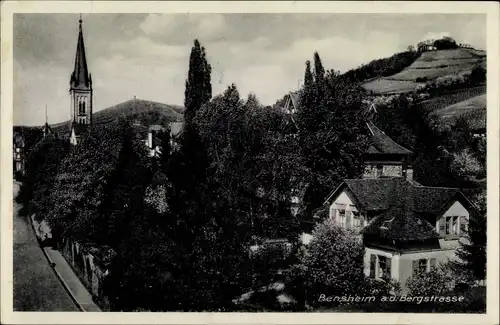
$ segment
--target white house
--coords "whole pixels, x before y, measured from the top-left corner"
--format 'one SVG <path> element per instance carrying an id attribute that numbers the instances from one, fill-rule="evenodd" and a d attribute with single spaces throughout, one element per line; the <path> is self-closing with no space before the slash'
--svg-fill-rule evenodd
<path id="1" fill-rule="evenodd" d="M 404 289 L 405 281 L 414 274 L 421 272 L 427 272 L 436 265 L 449 259 L 456 259 L 455 250 L 460 246 L 459 241 L 465 239 L 469 219 L 475 208 L 459 189 L 452 188 L 420 186 L 401 177 L 374 179 L 346 179 L 328 198 L 321 213 L 316 218 L 328 218 L 341 227 L 358 230 L 365 247 L 365 275 L 376 278 L 391 278 L 399 281 Z"/>

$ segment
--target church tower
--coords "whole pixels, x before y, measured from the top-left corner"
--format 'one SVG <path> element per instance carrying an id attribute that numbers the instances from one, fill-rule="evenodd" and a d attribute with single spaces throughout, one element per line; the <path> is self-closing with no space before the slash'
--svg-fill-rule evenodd
<path id="1" fill-rule="evenodd" d="M 79 26 L 79 30 L 76 53 L 74 68 L 74 70 L 71 75 L 70 82 L 71 110 L 71 118 L 72 124 L 77 124 L 88 125 L 92 124 L 92 117 L 93 105 L 92 107 L 93 96 L 92 81 L 91 74 L 89 74 L 86 59 L 84 41 L 82 29 L 82 20 L 80 15 Z"/>

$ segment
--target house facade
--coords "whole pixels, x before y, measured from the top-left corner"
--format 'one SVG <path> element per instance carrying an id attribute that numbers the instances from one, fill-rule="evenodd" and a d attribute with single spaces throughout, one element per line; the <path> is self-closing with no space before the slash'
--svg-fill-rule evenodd
<path id="1" fill-rule="evenodd" d="M 365 179 L 346 179 L 327 200 L 328 212 L 327 217 L 340 227 L 357 230 L 365 248 L 365 275 L 378 279 L 389 278 L 400 282 L 404 291 L 406 280 L 414 274 L 428 272 L 439 263 L 456 259 L 455 250 L 460 247 L 460 241 L 466 241 L 468 222 L 473 212 L 473 206 L 459 189 L 422 186 L 409 181 L 402 177 L 393 178 Z"/>
<path id="2" fill-rule="evenodd" d="M 14 131 L 13 144 L 13 174 L 18 173 L 23 174 L 25 169 L 25 140 L 23 134 L 19 132 Z"/>

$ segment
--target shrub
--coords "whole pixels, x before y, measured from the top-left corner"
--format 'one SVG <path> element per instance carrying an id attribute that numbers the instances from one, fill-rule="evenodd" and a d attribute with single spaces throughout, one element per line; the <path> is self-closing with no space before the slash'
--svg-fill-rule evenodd
<path id="1" fill-rule="evenodd" d="M 309 245 L 309 248 L 303 260 L 305 286 L 307 290 L 307 295 L 306 299 L 313 305 L 317 302 L 317 299 L 320 294 L 339 296 L 353 294 L 358 294 L 362 290 L 365 276 L 363 272 L 364 256 L 364 248 L 353 233 L 338 227 L 327 219 L 324 223 L 317 225 L 313 232 L 313 238 Z"/>
<path id="2" fill-rule="evenodd" d="M 444 264 L 438 266 L 430 271 L 430 272 L 414 275 L 407 280 L 406 285 L 409 290 L 409 295 L 414 296 L 426 296 L 441 295 L 443 296 L 451 292 L 454 288 L 455 282 L 456 280 L 451 269 Z"/>

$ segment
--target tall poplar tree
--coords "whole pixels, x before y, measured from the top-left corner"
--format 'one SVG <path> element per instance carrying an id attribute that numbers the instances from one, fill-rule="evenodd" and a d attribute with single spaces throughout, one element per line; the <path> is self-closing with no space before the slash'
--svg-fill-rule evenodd
<path id="1" fill-rule="evenodd" d="M 190 123 L 202 105 L 206 103 L 211 99 L 212 95 L 211 78 L 210 79 L 211 71 L 211 67 L 207 60 L 205 48 L 201 46 L 197 38 L 191 51 L 189 64 L 188 77 L 186 81 L 185 92 L 185 119 L 186 123 Z"/>

